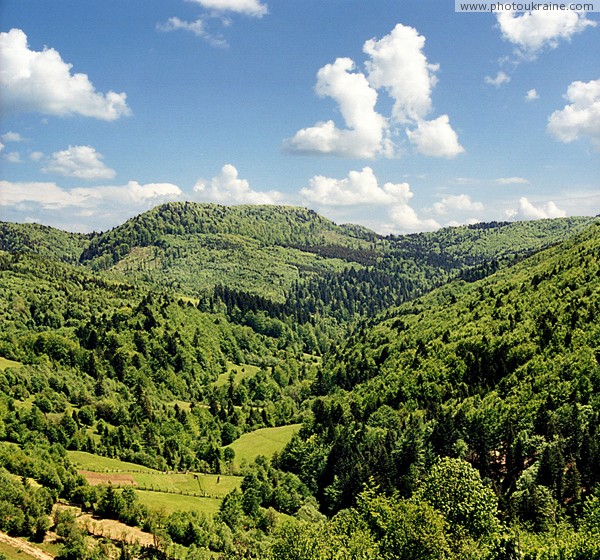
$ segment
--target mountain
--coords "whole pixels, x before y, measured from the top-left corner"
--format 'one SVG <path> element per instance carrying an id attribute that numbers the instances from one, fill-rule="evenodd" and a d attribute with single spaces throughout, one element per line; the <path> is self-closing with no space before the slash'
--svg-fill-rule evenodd
<path id="1" fill-rule="evenodd" d="M 600 327 L 597 320 L 600 309 L 600 224 L 596 222 L 578 235 L 481 280 L 470 283 L 459 280 L 365 322 L 328 357 L 314 389 L 316 395 L 310 420 L 280 458 L 282 466 L 298 474 L 318 495 L 323 507 L 331 513 L 353 504 L 364 483 L 378 484 L 379 489 L 409 497 L 418 487 L 425 473 L 429 472 L 439 456 L 467 459 L 496 490 L 506 518 L 523 521 L 539 531 L 551 522 L 550 515 L 577 516 L 581 511 L 582 501 L 600 481 Z"/>
<path id="2" fill-rule="evenodd" d="M 588 217 L 517 223 L 480 224 L 406 236 L 380 236 L 357 226 L 338 226 L 307 210 L 288 207 L 222 207 L 214 205 L 168 204 L 145 213 L 108 232 L 80 236 L 32 224 L 0 224 L 0 530 L 42 539 L 50 525 L 49 510 L 60 499 L 90 512 L 144 526 L 154 534 L 155 547 L 145 551 L 124 545 L 110 554 L 137 558 L 254 557 L 292 560 L 330 558 L 566 558 L 597 558 L 600 529 L 600 328 L 600 222 Z M 68 453 L 80 451 L 131 463 L 163 471 L 197 473 L 190 483 L 196 491 L 202 473 L 234 476 L 216 515 L 185 511 L 154 513 L 138 504 L 134 490 L 91 486 L 70 462 Z M 277 454 L 267 442 L 264 455 L 237 468 L 232 444 L 240 435 L 282 427 L 292 440 Z M 58 516 L 55 529 L 66 547 L 76 533 Z M 151 506 L 160 500 L 151 490 L 145 496 Z M 64 549 L 63 557 L 83 557 Z"/>
<path id="3" fill-rule="evenodd" d="M 469 279 L 479 278 L 526 255 L 562 240 L 590 224 L 593 218 L 566 218 L 531 222 L 479 224 L 405 236 L 381 236 L 360 226 L 335 224 L 308 209 L 282 206 L 224 206 L 186 202 L 165 204 L 132 219 L 108 232 L 79 236 L 32 225 L 4 224 L 0 247 L 11 252 L 35 250 L 42 255 L 72 263 L 75 255 L 82 265 L 112 278 L 170 290 L 196 298 L 211 297 L 216 288 L 225 305 L 255 312 L 259 306 L 278 318 L 292 315 L 297 322 L 306 323 L 314 316 L 331 317 L 341 324 L 360 316 L 371 316 L 384 309 L 420 295 L 459 275 Z"/>

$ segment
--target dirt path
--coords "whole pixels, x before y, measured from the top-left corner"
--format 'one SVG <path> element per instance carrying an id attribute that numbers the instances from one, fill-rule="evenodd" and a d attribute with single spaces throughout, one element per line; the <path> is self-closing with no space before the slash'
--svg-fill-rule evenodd
<path id="1" fill-rule="evenodd" d="M 0 542 L 4 543 L 17 550 L 24 552 L 36 560 L 54 560 L 54 556 L 36 547 L 24 539 L 12 537 L 0 531 Z"/>

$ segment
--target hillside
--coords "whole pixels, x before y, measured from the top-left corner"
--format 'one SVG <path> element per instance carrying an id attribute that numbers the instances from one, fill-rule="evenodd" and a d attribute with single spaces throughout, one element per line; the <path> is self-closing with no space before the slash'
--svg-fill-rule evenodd
<path id="1" fill-rule="evenodd" d="M 459 275 L 471 280 L 482 277 L 533 252 L 563 240 L 590 224 L 593 218 L 566 218 L 529 222 L 480 224 L 411 235 L 382 237 L 362 227 L 350 225 L 339 226 L 307 209 L 281 206 L 221 206 L 213 204 L 171 203 L 157 207 L 107 232 L 82 237 L 50 229 L 46 239 L 40 239 L 48 228 L 31 225 L 4 224 L 0 245 L 10 252 L 32 251 L 52 259 L 74 263 L 74 256 L 81 264 L 110 278 L 172 291 L 205 301 L 207 306 L 219 300 L 226 306 L 230 319 L 235 319 L 235 307 L 243 313 L 262 311 L 279 320 L 291 315 L 299 323 L 309 323 L 315 316 L 332 318 L 340 324 L 362 316 L 372 316 L 389 307 L 419 296 Z"/>
<path id="2" fill-rule="evenodd" d="M 528 523 L 538 530 L 551 523 L 550 515 L 576 516 L 581 511 L 582 501 L 600 481 L 600 328 L 597 320 L 600 309 L 600 224 L 596 224 L 559 246 L 539 253 L 510 268 L 474 283 L 454 282 L 418 300 L 390 310 L 371 324 L 363 324 L 327 361 L 314 390 L 319 396 L 312 405 L 312 417 L 281 458 L 282 464 L 298 474 L 319 496 L 324 509 L 334 512 L 353 503 L 363 484 L 370 480 L 387 492 L 395 491 L 408 498 L 440 455 L 465 459 L 493 484 L 507 518 Z"/>
<path id="3" fill-rule="evenodd" d="M 90 237 L 85 235 L 66 232 L 38 224 L 17 224 L 5 222 L 0 222 L 0 250 L 12 253 L 19 252 L 26 252 L 36 254 L 50 259 L 73 264 L 77 263 L 83 251 L 89 245 Z"/>
<path id="4" fill-rule="evenodd" d="M 44 227 L 5 225 L 0 268 L 0 530 L 37 539 L 49 528 L 49 509 L 59 498 L 85 511 L 145 528 L 162 544 L 148 557 L 195 558 L 193 554 L 294 560 L 330 558 L 489 558 L 594 558 L 600 483 L 600 332 L 597 319 L 600 312 L 600 223 L 589 218 L 478 225 L 386 239 L 353 226 L 337 226 L 303 209 L 165 205 L 104 234 L 79 236 L 51 230 L 35 255 Z M 70 460 L 85 456 L 88 465 L 128 465 L 124 477 L 145 490 L 90 485 Z M 170 260 L 160 268 L 133 269 L 147 251 Z M 128 237 L 132 241 L 110 268 L 96 266 Z M 173 290 L 169 274 L 188 284 L 206 268 L 215 274 Z M 152 225 L 154 239 L 141 246 L 141 224 Z M 435 490 L 459 483 L 467 485 L 442 499 Z M 58 520 L 65 547 L 72 535 L 68 520 Z M 83 254 L 93 245 L 99 253 L 88 260 Z M 153 469 L 155 480 L 136 474 Z M 259 274 L 261 267 L 282 280 Z M 510 556 L 520 546 L 524 554 Z"/>

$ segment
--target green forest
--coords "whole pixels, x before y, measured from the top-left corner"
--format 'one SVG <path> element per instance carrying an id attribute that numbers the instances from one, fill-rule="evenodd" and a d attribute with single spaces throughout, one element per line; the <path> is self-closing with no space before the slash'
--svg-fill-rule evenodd
<path id="1" fill-rule="evenodd" d="M 106 232 L 73 234 L 34 224 L 0 223 L 0 532 L 27 540 L 60 559 L 173 559 L 252 558 L 272 560 L 379 559 L 597 560 L 600 550 L 600 220 L 590 217 L 479 224 L 403 236 L 381 236 L 360 226 L 338 225 L 307 209 L 282 206 L 226 206 L 170 202 Z M 88 516 L 147 533 L 148 542 L 98 534 L 80 521 Z"/>

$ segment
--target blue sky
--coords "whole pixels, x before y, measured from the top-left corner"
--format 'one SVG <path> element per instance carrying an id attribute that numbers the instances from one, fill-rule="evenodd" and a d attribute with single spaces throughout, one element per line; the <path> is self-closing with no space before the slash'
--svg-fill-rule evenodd
<path id="1" fill-rule="evenodd" d="M 73 231 L 106 230 L 164 201 L 181 200 L 227 204 L 254 203 L 294 204 L 309 207 L 339 223 L 357 222 L 382 233 L 405 233 L 480 221 L 600 214 L 600 13 L 455 13 L 453 1 L 443 0 L 57 0 L 49 10 L 47 0 L 4 0 L 0 6 L 0 219 L 18 222 L 38 222 Z"/>

